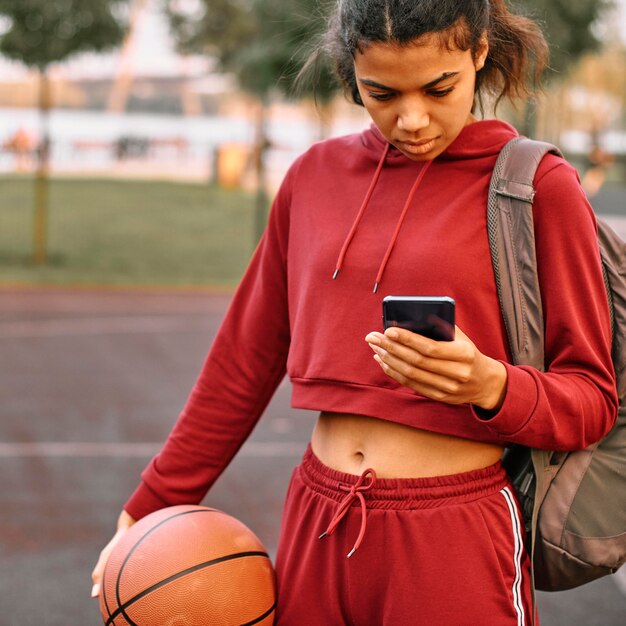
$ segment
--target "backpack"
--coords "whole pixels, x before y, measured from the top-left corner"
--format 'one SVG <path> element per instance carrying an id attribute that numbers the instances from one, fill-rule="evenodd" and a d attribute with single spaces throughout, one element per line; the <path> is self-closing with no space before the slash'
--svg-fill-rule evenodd
<path id="1" fill-rule="evenodd" d="M 598 219 L 599 245 L 612 325 L 612 357 L 616 375 L 620 406 L 616 424 L 604 439 L 584 450 L 569 452 L 552 452 L 515 445 L 505 451 L 503 463 L 518 493 L 528 534 L 534 585 L 536 589 L 550 591 L 570 589 L 616 571 L 626 560 L 626 245 L 608 225 Z M 541 159 L 549 152 L 561 155 L 558 149 L 549 144 L 518 137 L 503 148 L 495 166 L 489 191 L 487 227 L 496 283 L 513 362 L 544 370 L 544 334 L 541 297 L 537 275 L 532 209 L 534 176 Z"/>

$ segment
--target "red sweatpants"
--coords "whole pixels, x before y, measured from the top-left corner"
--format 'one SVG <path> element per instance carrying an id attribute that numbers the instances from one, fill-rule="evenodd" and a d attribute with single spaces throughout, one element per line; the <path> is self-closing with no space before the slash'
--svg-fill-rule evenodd
<path id="1" fill-rule="evenodd" d="M 277 626 L 524 626 L 531 623 L 530 574 L 519 508 L 501 464 L 472 472 L 426 479 L 376 479 L 370 473 L 361 477 L 338 472 L 323 465 L 308 448 L 301 465 L 294 470 L 287 495 L 276 562 L 278 586 Z M 349 559 L 347 554 L 358 545 Z"/>

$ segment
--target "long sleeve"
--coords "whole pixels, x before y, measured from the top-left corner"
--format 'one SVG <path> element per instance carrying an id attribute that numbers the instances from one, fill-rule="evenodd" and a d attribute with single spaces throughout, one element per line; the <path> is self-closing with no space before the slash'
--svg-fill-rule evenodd
<path id="1" fill-rule="evenodd" d="M 593 212 L 580 187 L 577 173 L 570 165 L 549 156 L 549 166 L 540 171 L 535 182 L 537 192 L 534 207 L 538 272 L 544 308 L 546 372 L 540 372 L 531 367 L 505 364 L 508 376 L 507 391 L 504 404 L 496 415 L 485 421 L 503 440 L 545 449 L 556 450 L 582 449 L 602 438 L 614 423 L 618 405 L 611 356 L 611 335 L 607 299 L 603 281 L 597 239 L 597 228 Z M 474 411 L 475 418 L 485 419 L 478 411 Z"/>
<path id="2" fill-rule="evenodd" d="M 137 520 L 156 509 L 177 504 L 199 502 L 232 459 L 251 432 L 285 374 L 287 354 L 290 342 L 286 266 L 292 176 L 288 174 L 273 204 L 267 227 L 228 310 L 189 398 L 163 448 L 142 473 L 142 482 L 124 507 Z"/>

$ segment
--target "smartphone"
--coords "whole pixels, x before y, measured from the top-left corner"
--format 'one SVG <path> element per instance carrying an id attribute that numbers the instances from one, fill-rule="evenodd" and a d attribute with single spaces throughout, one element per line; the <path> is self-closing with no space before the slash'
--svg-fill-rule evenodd
<path id="1" fill-rule="evenodd" d="M 400 327 L 435 340 L 444 341 L 450 341 L 454 340 L 455 316 L 455 302 L 452 298 L 445 296 L 430 297 L 420 296 L 388 296 L 383 299 L 383 325 L 384 329 L 391 327 Z"/>

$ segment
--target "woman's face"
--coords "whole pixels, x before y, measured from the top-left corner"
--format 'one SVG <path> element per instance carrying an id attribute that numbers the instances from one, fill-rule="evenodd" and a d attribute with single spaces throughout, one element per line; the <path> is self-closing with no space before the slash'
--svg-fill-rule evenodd
<path id="1" fill-rule="evenodd" d="M 390 43 L 370 43 L 360 52 L 356 52 L 354 61 L 357 85 L 364 105 L 376 125 L 387 140 L 410 159 L 417 161 L 431 160 L 443 152 L 454 140 L 465 126 L 475 121 L 471 111 L 473 106 L 476 72 L 483 67 L 488 49 L 485 41 L 474 59 L 470 50 L 449 50 L 441 45 L 436 37 L 425 36 L 413 43 L 401 46 Z"/>

